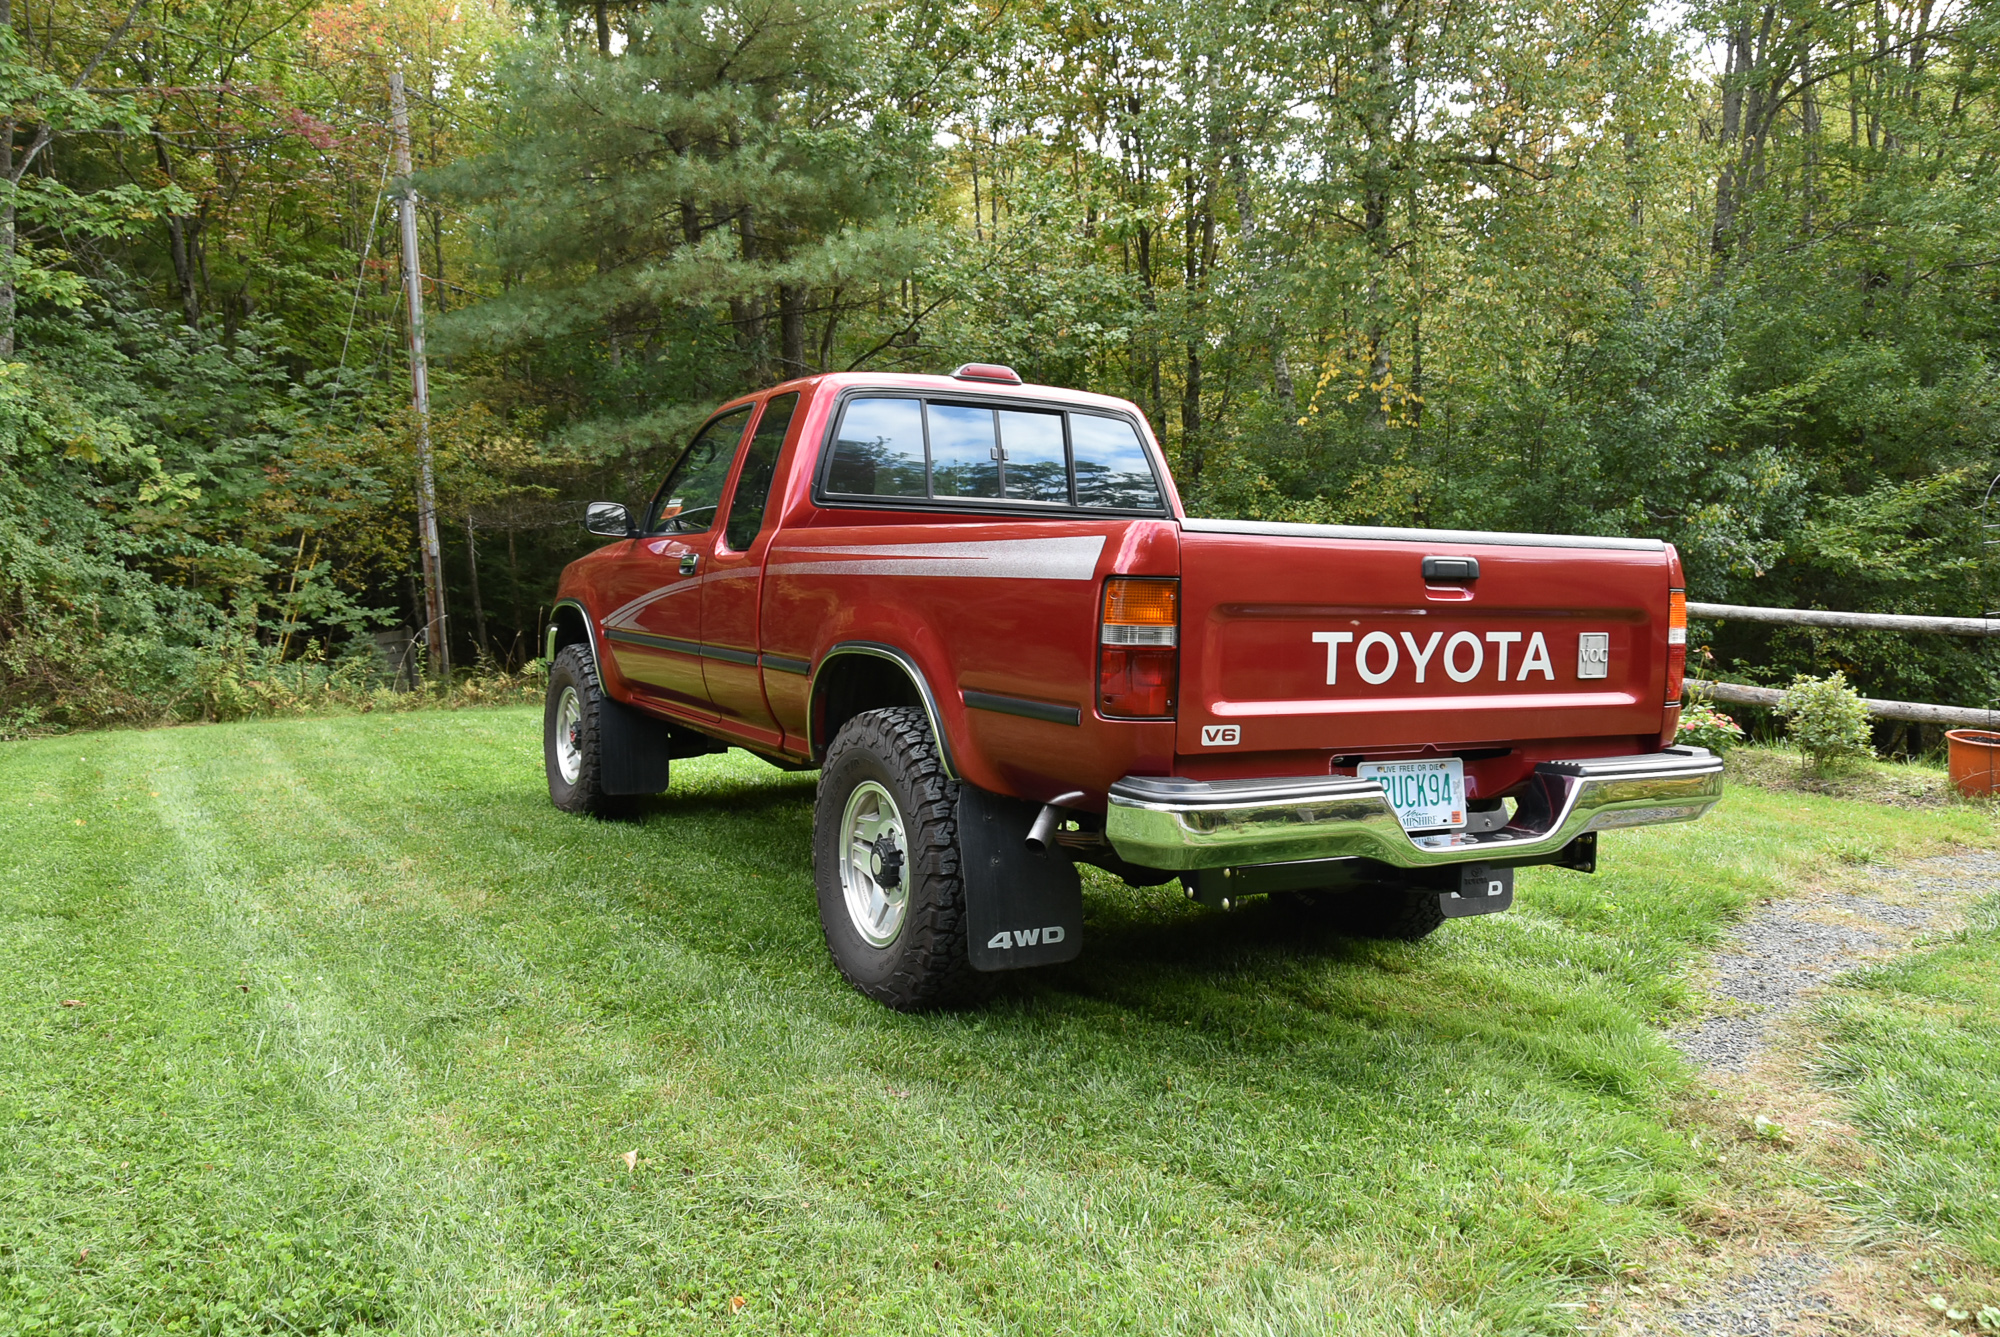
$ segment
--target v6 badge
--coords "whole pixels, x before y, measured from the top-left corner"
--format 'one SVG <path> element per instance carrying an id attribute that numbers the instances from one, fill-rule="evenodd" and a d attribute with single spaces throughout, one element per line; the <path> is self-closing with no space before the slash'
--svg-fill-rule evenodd
<path id="1" fill-rule="evenodd" d="M 1230 725 L 1208 725 L 1202 727 L 1202 745 L 1207 746 L 1234 746 L 1240 744 L 1240 726 Z"/>

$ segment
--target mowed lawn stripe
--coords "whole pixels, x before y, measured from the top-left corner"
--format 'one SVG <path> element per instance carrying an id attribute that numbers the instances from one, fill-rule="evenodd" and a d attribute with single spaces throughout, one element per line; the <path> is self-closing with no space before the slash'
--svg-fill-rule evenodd
<path id="1" fill-rule="evenodd" d="M 1653 1026 L 1683 1002 L 1687 964 L 1749 899 L 1840 860 L 1991 841 L 1976 813 L 1883 813 L 1842 804 L 1808 828 L 1796 798 L 1741 790 L 1702 826 L 1605 837 L 1605 876 L 1524 871 L 1516 913 L 1460 925 L 1415 948 L 1309 938 L 1262 908 L 1223 918 L 1093 877 L 1083 961 L 1046 974 L 1003 979 L 983 1009 L 914 1019 L 883 1012 L 842 985 L 820 946 L 808 858 L 812 783 L 737 754 L 678 765 L 674 790 L 632 823 L 598 823 L 553 812 L 541 789 L 538 714 L 520 709 L 232 726 L 53 740 L 0 750 L 6 1031 L 0 1081 L 9 1156 L 0 1231 L 26 1242 L 0 1259 L 0 1318 L 27 1331 L 185 1316 L 200 1331 L 707 1331 L 723 1320 L 801 1331 L 1566 1331 L 1579 1295 L 1666 1231 L 1708 1185 L 1706 1164 L 1665 1113 L 1684 1069 Z"/>

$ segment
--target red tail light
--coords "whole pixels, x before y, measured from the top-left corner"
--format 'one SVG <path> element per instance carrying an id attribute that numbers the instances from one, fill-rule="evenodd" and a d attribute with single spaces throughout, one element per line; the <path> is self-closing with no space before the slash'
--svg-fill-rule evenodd
<path id="1" fill-rule="evenodd" d="M 1687 651 L 1687 621 L 1686 596 L 1683 590 L 1672 590 L 1670 594 L 1670 612 L 1668 636 L 1668 653 L 1665 702 L 1669 705 L 1677 705 L 1680 701 L 1683 689 Z"/>
<path id="2" fill-rule="evenodd" d="M 1106 581 L 1101 629 L 1098 710 L 1103 716 L 1125 718 L 1171 718 L 1175 712 L 1178 674 L 1178 581 L 1173 579 L 1116 577 Z"/>

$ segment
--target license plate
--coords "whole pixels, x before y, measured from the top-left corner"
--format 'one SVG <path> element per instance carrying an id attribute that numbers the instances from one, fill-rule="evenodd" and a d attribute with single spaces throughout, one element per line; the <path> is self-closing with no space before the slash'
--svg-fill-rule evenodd
<path id="1" fill-rule="evenodd" d="M 1438 760 L 1363 763 L 1357 767 L 1357 778 L 1378 780 L 1405 831 L 1462 828 L 1466 823 L 1466 811 L 1463 762 L 1457 758 Z"/>

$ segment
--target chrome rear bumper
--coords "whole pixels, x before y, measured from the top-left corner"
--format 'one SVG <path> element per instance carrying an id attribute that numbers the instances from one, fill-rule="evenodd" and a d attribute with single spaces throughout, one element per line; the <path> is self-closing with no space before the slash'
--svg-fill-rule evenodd
<path id="1" fill-rule="evenodd" d="M 1691 820 L 1703 815 L 1722 795 L 1722 762 L 1704 749 L 1677 746 L 1654 754 L 1540 763 L 1509 825 L 1440 849 L 1416 844 L 1404 830 L 1376 781 L 1339 776 L 1203 782 L 1175 778 L 1125 777 L 1110 787 L 1105 836 L 1121 858 L 1133 864 L 1157 869 L 1192 870 L 1316 859 L 1359 857 L 1409 869 L 1472 862 L 1528 862 L 1551 856 L 1586 832 Z"/>

